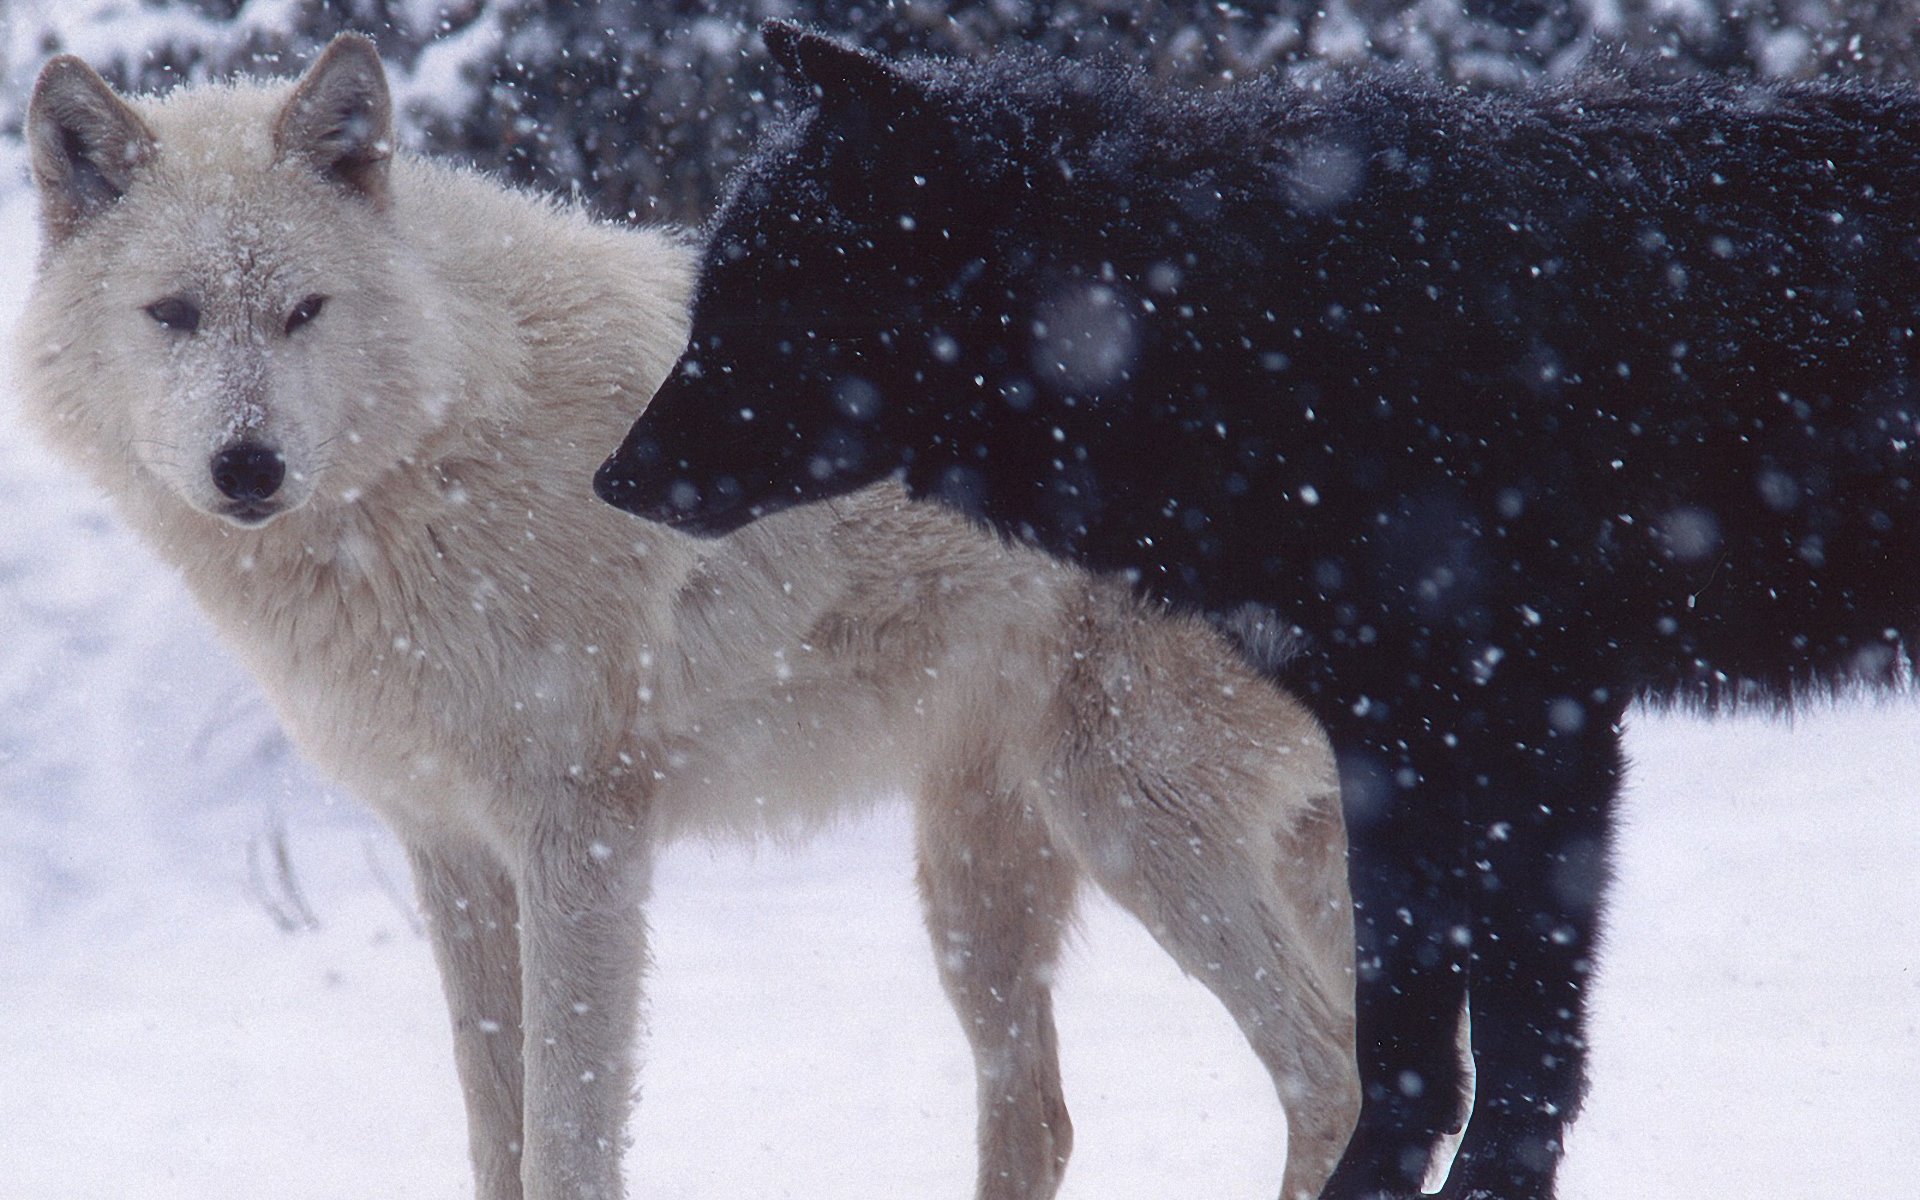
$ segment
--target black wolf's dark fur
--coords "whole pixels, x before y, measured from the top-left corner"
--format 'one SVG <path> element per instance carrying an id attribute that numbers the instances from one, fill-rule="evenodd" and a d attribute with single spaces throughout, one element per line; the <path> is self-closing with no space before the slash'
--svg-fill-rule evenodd
<path id="1" fill-rule="evenodd" d="M 1163 94 L 1132 74 L 1013 57 L 984 65 L 889 64 L 777 28 L 769 39 L 818 99 L 757 152 L 715 220 L 688 355 L 598 481 L 614 504 L 708 533 L 902 469 L 910 485 L 1096 567 L 1131 571 L 1154 594 L 1221 614 L 1266 605 L 1303 630 L 1305 652 L 1279 671 L 1333 731 L 1348 791 L 1360 944 L 1365 1115 L 1329 1197 L 1414 1194 L 1433 1138 L 1456 1120 L 1455 1026 L 1463 991 L 1470 1005 L 1479 1096 L 1447 1194 L 1544 1197 L 1582 1088 L 1585 996 L 1621 771 L 1618 720 L 1634 697 L 1785 702 L 1807 689 L 1892 682 L 1904 672 L 1920 591 L 1915 328 L 1920 318 L 1920 97 L 1908 89 L 1602 81 L 1511 96 L 1474 96 L 1402 78 L 1362 77 L 1309 92 L 1265 81 L 1210 95 Z"/>

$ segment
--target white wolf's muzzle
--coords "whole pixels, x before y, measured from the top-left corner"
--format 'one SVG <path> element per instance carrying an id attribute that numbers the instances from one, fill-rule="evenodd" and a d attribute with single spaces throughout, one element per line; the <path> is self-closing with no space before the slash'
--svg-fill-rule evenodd
<path id="1" fill-rule="evenodd" d="M 220 515 L 238 524 L 249 526 L 262 524 L 280 513 L 284 505 L 276 498 L 286 477 L 286 460 L 278 450 L 255 441 L 243 440 L 229 444 L 210 458 L 209 468 L 214 488 L 226 501 L 217 509 Z"/>

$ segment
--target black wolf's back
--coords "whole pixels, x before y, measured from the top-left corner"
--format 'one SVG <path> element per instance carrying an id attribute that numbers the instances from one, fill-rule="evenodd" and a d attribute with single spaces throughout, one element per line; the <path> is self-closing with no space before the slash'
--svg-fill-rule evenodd
<path id="1" fill-rule="evenodd" d="M 1911 448 L 1920 432 L 1912 363 L 1920 250 L 1920 103 L 1912 92 L 1841 85 L 1603 84 L 1507 96 L 1473 96 L 1391 76 L 1331 84 L 1319 94 L 1279 85 L 1161 98 L 1135 83 L 1069 69 L 1039 119 L 1061 168 L 1027 172 L 1020 207 L 1054 214 L 1055 237 L 1009 294 L 1097 277 L 1149 315 L 1130 324 L 1139 344 L 1123 388 L 1053 397 L 1066 442 L 1086 449 L 1073 489 L 1030 494 L 1033 512 L 994 512 L 1109 566 L 1145 567 L 1155 589 L 1221 612 L 1248 598 L 1275 603 L 1322 640 L 1434 647 L 1430 671 L 1478 673 L 1541 635 L 1623 687 L 1716 695 L 1744 685 L 1770 693 L 1890 670 L 1916 610 L 1903 566 L 1920 535 Z M 992 89 L 1035 112 L 1032 81 Z"/>

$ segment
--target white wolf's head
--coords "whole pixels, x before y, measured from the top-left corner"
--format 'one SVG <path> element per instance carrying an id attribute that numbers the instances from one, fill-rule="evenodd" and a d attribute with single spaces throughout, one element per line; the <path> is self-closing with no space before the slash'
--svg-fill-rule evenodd
<path id="1" fill-rule="evenodd" d="M 41 419 L 54 439 L 101 473 L 142 475 L 193 509 L 241 525 L 256 525 L 311 503 L 350 501 L 414 448 L 442 414 L 454 376 L 433 336 L 432 291 L 398 227 L 389 178 L 393 122 L 385 74 L 370 40 L 343 35 L 291 86 L 233 85 L 183 90 L 163 99 L 128 104 L 80 59 L 62 56 L 46 64 L 33 95 L 27 126 L 44 236 L 40 277 L 22 325 L 21 348 Z"/>

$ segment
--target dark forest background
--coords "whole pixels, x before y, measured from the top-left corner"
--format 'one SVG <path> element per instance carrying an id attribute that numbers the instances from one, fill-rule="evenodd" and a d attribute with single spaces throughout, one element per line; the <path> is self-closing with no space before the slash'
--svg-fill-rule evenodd
<path id="1" fill-rule="evenodd" d="M 779 110 L 785 94 L 755 31 L 767 16 L 798 20 L 889 54 L 979 55 L 1017 44 L 1075 57 L 1108 56 L 1143 65 L 1159 77 L 1203 87 L 1269 70 L 1304 76 L 1375 59 L 1489 88 L 1631 62 L 1640 71 L 1796 78 L 1833 74 L 1902 79 L 1920 68 L 1920 0 L 1327 0 L 1278 0 L 1266 3 L 979 0 L 907 0 L 846 4 L 807 0 L 631 0 L 553 5 L 503 0 L 443 4 L 404 0 L 78 0 L 0 0 L 0 65 L 7 72 L 0 119 L 14 130 L 34 72 L 45 55 L 67 49 L 85 56 L 122 87 L 148 89 L 233 73 L 292 73 L 330 36 L 348 27 L 374 34 L 393 68 L 410 135 L 420 149 L 461 158 L 524 184 L 575 194 L 606 215 L 698 222 L 757 128 Z"/>

